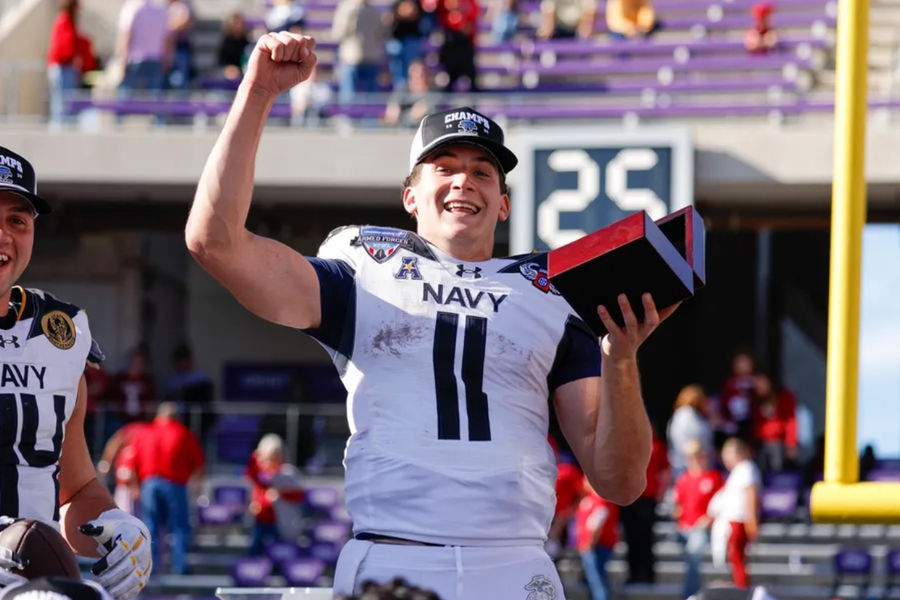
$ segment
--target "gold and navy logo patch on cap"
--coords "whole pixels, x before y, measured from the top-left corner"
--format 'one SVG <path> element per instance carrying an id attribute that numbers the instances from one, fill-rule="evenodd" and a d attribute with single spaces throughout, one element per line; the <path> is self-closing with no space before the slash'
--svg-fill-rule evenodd
<path id="1" fill-rule="evenodd" d="M 71 318 L 63 312 L 58 310 L 54 310 L 44 315 L 41 320 L 41 326 L 45 335 L 52 344 L 56 347 L 63 350 L 69 349 L 74 345 L 76 338 L 76 332 L 74 324 Z"/>

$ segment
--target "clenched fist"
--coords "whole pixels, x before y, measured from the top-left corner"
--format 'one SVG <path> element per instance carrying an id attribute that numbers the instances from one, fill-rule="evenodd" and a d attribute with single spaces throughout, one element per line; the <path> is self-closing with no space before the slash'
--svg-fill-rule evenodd
<path id="1" fill-rule="evenodd" d="M 309 78 L 317 62 L 315 51 L 316 41 L 310 37 L 284 31 L 265 34 L 258 41 L 249 59 L 244 82 L 252 87 L 265 91 L 274 98 Z"/>

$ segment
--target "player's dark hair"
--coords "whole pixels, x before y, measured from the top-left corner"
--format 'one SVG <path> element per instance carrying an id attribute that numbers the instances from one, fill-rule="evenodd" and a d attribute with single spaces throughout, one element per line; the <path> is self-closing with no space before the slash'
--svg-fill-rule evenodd
<path id="1" fill-rule="evenodd" d="M 419 181 L 424 163 L 421 162 L 416 165 L 412 171 L 404 180 L 402 190 L 404 190 L 417 184 Z M 500 166 L 495 163 L 499 177 L 500 192 L 505 195 L 509 193 L 509 190 L 506 181 L 506 175 Z"/>

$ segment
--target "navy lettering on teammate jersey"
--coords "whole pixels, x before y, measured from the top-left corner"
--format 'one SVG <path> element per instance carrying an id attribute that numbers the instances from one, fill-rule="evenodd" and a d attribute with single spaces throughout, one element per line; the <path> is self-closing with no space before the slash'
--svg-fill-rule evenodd
<path id="1" fill-rule="evenodd" d="M 19 388 L 27 388 L 35 382 L 39 385 L 39 389 L 45 389 L 44 378 L 47 369 L 44 365 L 39 368 L 33 365 L 22 365 L 2 363 L 0 367 L 0 388 L 14 387 Z"/>
<path id="2" fill-rule="evenodd" d="M 457 286 L 450 287 L 445 297 L 445 286 L 439 283 L 436 290 L 430 283 L 424 282 L 423 288 L 422 302 L 432 302 L 442 305 L 451 305 L 455 304 L 463 308 L 479 309 L 481 305 L 492 308 L 494 313 L 498 312 L 501 304 L 507 298 L 509 294 L 494 294 L 493 292 L 475 291 Z"/>

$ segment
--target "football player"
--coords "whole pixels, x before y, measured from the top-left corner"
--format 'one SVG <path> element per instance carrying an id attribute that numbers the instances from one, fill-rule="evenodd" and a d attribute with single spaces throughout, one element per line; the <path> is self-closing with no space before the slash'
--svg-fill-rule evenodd
<path id="1" fill-rule="evenodd" d="M 630 504 L 643 491 L 652 435 L 639 388 L 636 349 L 674 308 L 658 312 L 648 294 L 643 299 L 646 318 L 639 323 L 623 294 L 619 300 L 626 324 L 620 328 L 601 306 L 599 314 L 611 333 L 600 341 L 584 326 L 547 278 L 545 255 L 492 259 L 495 227 L 511 212 L 505 177 L 517 162 L 496 122 L 467 107 L 425 116 L 413 141 L 402 204 L 417 222 L 417 233 L 387 228 L 351 226 L 335 230 L 322 245 L 317 258 L 307 258 L 278 242 L 252 234 L 244 227 L 252 196 L 255 155 L 269 110 L 279 94 L 304 80 L 316 63 L 314 39 L 279 32 L 263 36 L 256 45 L 227 121 L 203 171 L 186 229 L 186 242 L 195 259 L 251 311 L 270 321 L 306 331 L 328 350 L 348 391 L 349 438 L 345 455 L 347 507 L 354 524 L 354 538 L 344 546 L 336 570 L 334 593 L 353 594 L 363 581 L 387 582 L 396 577 L 436 591 L 443 599 L 527 598 L 553 600 L 564 596 L 559 577 L 543 547 L 554 508 L 555 463 L 547 438 L 551 397 L 564 433 L 597 492 L 617 503 Z"/>
<path id="2" fill-rule="evenodd" d="M 15 284 L 29 264 L 33 249 L 36 217 L 51 212 L 50 204 L 38 195 L 34 167 L 24 157 L 0 146 L 0 389 L 0 515 L 12 518 L 29 517 L 56 524 L 74 551 L 85 556 L 101 556 L 93 568 L 99 582 L 118 600 L 131 600 L 145 585 L 151 569 L 149 532 L 139 520 L 117 508 L 110 494 L 98 480 L 85 442 L 84 423 L 86 399 L 85 364 L 99 363 L 104 356 L 91 336 L 86 312 L 41 290 L 24 288 Z"/>

